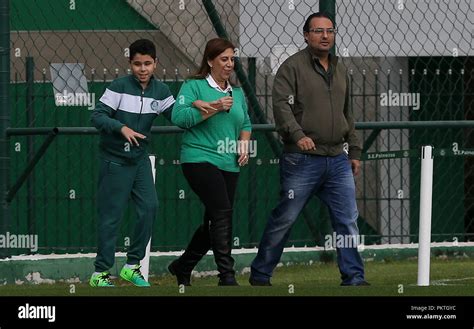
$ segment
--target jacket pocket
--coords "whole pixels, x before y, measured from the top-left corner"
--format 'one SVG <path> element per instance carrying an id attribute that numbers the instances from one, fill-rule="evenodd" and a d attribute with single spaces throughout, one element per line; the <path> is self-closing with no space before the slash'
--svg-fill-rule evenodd
<path id="1" fill-rule="evenodd" d="M 123 169 L 122 171 L 123 166 L 124 165 L 113 161 L 107 160 L 105 160 L 107 165 L 107 175 L 115 176 L 119 176 L 123 174 Z"/>

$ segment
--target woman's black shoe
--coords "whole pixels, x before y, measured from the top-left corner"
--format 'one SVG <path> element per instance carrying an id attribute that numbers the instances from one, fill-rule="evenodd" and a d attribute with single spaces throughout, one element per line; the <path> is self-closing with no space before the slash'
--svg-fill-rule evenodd
<path id="1" fill-rule="evenodd" d="M 239 286 L 238 282 L 236 281 L 235 277 L 230 277 L 226 278 L 223 278 L 219 279 L 218 286 Z"/>
<path id="2" fill-rule="evenodd" d="M 187 286 L 191 286 L 190 279 L 191 281 L 191 276 L 192 275 L 181 272 L 179 266 L 179 259 L 175 259 L 168 267 L 169 272 L 173 275 L 176 276 L 177 280 L 178 286 L 182 285 Z"/>

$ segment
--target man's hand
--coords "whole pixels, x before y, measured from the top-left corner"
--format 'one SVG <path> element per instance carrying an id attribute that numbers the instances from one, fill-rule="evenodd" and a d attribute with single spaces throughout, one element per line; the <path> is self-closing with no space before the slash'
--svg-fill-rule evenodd
<path id="1" fill-rule="evenodd" d="M 351 165 L 354 177 L 355 176 L 357 176 L 359 174 L 361 165 L 359 160 L 351 159 Z"/>
<path id="2" fill-rule="evenodd" d="M 298 139 L 297 146 L 303 151 L 305 151 L 316 150 L 316 146 L 311 138 L 307 137 L 304 137 L 299 140 Z"/>
<path id="3" fill-rule="evenodd" d="M 137 138 L 144 139 L 147 137 L 143 135 L 139 133 L 138 133 L 131 129 L 126 126 L 121 127 L 121 131 L 122 135 L 126 138 L 129 143 L 133 145 L 134 143 L 136 146 L 140 146 L 139 145 Z"/>

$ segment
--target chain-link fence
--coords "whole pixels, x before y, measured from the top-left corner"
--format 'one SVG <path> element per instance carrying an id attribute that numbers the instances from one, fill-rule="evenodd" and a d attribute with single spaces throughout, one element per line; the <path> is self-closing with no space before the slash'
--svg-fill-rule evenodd
<path id="1" fill-rule="evenodd" d="M 238 0 L 201 1 L 193 0 L 56 0 L 10 0 L 10 82 L 9 87 L 10 109 L 10 127 L 89 127 L 90 111 L 112 79 L 129 73 L 128 45 L 138 38 L 148 38 L 156 43 L 159 63 L 155 76 L 168 84 L 175 97 L 185 77 L 196 70 L 208 39 L 225 34 L 236 46 L 253 123 L 273 123 L 271 92 L 274 75 L 283 60 L 305 46 L 302 29 L 306 17 L 320 8 L 334 14 L 337 26 L 336 53 L 347 68 L 350 84 L 350 105 L 358 122 L 470 120 L 474 118 L 473 95 L 473 50 L 474 8 L 471 0 L 439 0 L 435 1 L 381 0 L 354 1 Z M 11 202 L 9 219 L 6 227 L 10 232 L 38 234 L 41 252 L 95 251 L 95 233 L 96 211 L 95 201 L 98 167 L 97 135 L 71 134 L 56 137 Z M 472 128 L 358 130 L 367 153 L 417 149 L 422 145 L 429 144 L 463 156 L 435 158 L 433 204 L 433 241 L 466 240 L 474 236 L 474 164 L 466 149 L 474 147 L 474 137 Z M 359 225 L 367 243 L 404 243 L 417 241 L 420 163 L 417 157 L 394 157 L 386 159 L 373 154 L 370 161 L 364 161 L 361 174 L 357 179 L 357 197 L 360 214 Z M 179 164 L 180 134 L 155 134 L 149 152 L 158 155 L 157 189 L 161 206 L 154 227 L 153 248 L 160 250 L 182 249 L 201 220 L 201 205 L 182 176 Z M 253 135 L 258 144 L 258 154 L 241 173 L 234 213 L 235 247 L 248 247 L 257 245 L 269 213 L 276 204 L 279 192 L 278 161 L 274 146 L 278 135 L 255 131 Z M 309 203 L 292 232 L 289 245 L 320 245 L 331 230 L 326 209 L 315 199 Z M 9 187 L 13 186 L 43 144 L 45 137 L 41 135 L 15 136 L 7 141 L 10 164 Z M 133 223 L 133 209 L 129 208 L 123 222 L 119 247 L 125 248 Z M 154 125 L 172 125 L 161 117 Z"/>

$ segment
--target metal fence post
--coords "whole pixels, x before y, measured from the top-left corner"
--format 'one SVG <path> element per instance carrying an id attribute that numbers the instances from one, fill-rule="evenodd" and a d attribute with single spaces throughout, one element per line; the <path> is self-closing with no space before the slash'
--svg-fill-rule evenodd
<path id="1" fill-rule="evenodd" d="M 26 99 L 27 121 L 27 127 L 33 127 L 35 123 L 34 100 L 34 74 L 35 66 L 33 57 L 28 56 L 26 59 Z M 28 193 L 27 198 L 27 226 L 28 234 L 36 234 L 34 214 L 35 206 L 35 199 L 34 172 L 31 172 L 29 179 L 27 181 L 27 189 Z M 34 136 L 27 136 L 27 159 L 28 163 L 31 163 L 34 157 L 35 150 L 34 149 Z"/>
<path id="2" fill-rule="evenodd" d="M 8 188 L 9 171 L 10 161 L 8 149 L 8 143 L 6 131 L 10 124 L 9 82 L 10 80 L 10 28 L 9 5 L 9 0 L 0 0 L 0 182 L 1 204 L 0 233 L 4 234 L 8 230 L 9 224 L 9 207 L 5 200 L 5 198 Z M 0 249 L 0 257 L 6 256 L 6 249 Z"/>

